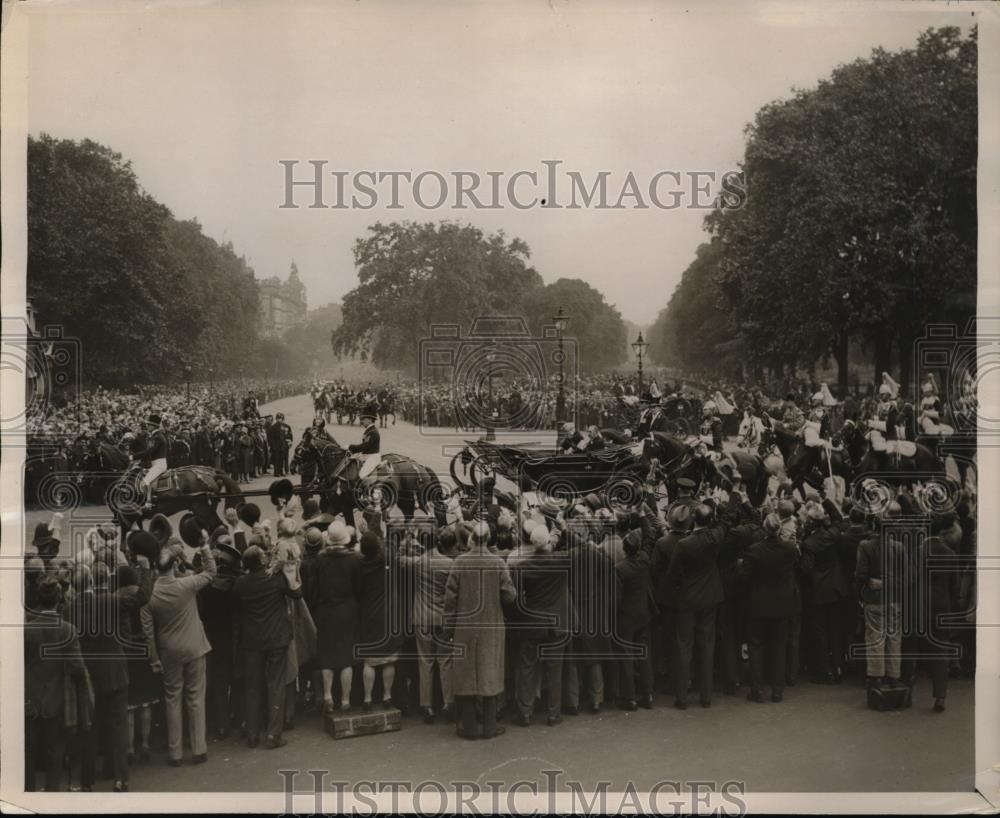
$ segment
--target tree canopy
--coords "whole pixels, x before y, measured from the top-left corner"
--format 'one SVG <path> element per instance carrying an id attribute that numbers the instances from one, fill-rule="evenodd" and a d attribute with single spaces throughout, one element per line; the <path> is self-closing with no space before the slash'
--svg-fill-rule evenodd
<path id="1" fill-rule="evenodd" d="M 975 311 L 976 271 L 977 51 L 976 29 L 965 36 L 955 27 L 924 31 L 914 48 L 892 53 L 876 48 L 870 56 L 839 67 L 816 87 L 764 106 L 748 129 L 743 168 L 748 196 L 743 209 L 716 210 L 705 221 L 719 255 L 699 289 L 718 292 L 718 320 L 737 342 L 728 348 L 745 366 L 778 368 L 810 365 L 832 354 L 839 363 L 841 386 L 847 386 L 847 342 L 860 341 L 871 350 L 877 370 L 889 369 L 895 360 L 905 386 L 909 378 L 913 343 L 929 322 L 962 322 Z M 680 312 L 691 307 L 688 276 L 703 257 L 701 251 L 657 324 L 679 328 L 671 337 L 678 348 L 671 354 L 658 348 L 656 356 L 673 355 L 692 367 L 726 367 L 729 359 L 686 355 L 681 348 L 688 335 Z"/>
<path id="2" fill-rule="evenodd" d="M 140 382 L 181 380 L 188 365 L 194 378 L 222 378 L 237 374 L 297 374 L 307 371 L 310 363 L 283 341 L 260 338 L 258 286 L 252 269 L 230 243 L 220 244 L 203 233 L 197 221 L 180 221 L 142 189 L 129 162 L 109 148 L 89 140 L 60 140 L 44 134 L 28 141 L 28 290 L 44 326 L 61 326 L 65 336 L 80 339 L 84 381 L 119 386 Z M 312 340 L 316 354 L 328 353 L 329 313 L 318 317 L 328 328 L 318 331 L 318 325 L 301 328 Z M 295 338 L 301 352 L 306 336 Z"/>
<path id="3" fill-rule="evenodd" d="M 344 323 L 331 335 L 332 346 L 337 354 L 357 353 L 369 357 L 378 365 L 414 369 L 420 340 L 427 337 L 435 324 L 459 324 L 467 333 L 478 316 L 524 316 L 537 332 L 558 307 L 558 299 L 564 296 L 566 308 L 575 311 L 567 335 L 579 338 L 581 367 L 598 368 L 621 360 L 605 343 L 624 345 L 624 327 L 616 310 L 605 303 L 603 296 L 584 282 L 566 278 L 546 287 L 537 271 L 529 265 L 530 249 L 520 238 L 508 239 L 502 231 L 488 235 L 475 227 L 446 221 L 437 223 L 376 223 L 353 246 L 359 284 L 343 298 Z"/>

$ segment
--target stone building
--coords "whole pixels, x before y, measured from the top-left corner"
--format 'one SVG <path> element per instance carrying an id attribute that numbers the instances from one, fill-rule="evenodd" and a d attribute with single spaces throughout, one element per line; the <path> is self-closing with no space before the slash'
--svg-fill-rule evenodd
<path id="1" fill-rule="evenodd" d="M 271 338 L 280 338 L 287 330 L 304 322 L 307 311 L 306 289 L 298 277 L 297 265 L 292 261 L 287 281 L 282 281 L 276 276 L 263 279 L 258 282 L 261 324 L 262 335 Z"/>

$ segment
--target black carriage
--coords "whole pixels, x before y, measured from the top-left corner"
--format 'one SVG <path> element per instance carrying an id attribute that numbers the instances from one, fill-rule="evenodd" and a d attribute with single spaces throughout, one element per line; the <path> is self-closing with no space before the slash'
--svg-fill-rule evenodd
<path id="1" fill-rule="evenodd" d="M 453 457 L 450 468 L 455 485 L 471 493 L 484 478 L 500 475 L 513 483 L 522 491 L 532 491 L 564 501 L 571 501 L 589 493 L 605 492 L 611 502 L 617 505 L 632 505 L 640 500 L 643 492 L 643 472 L 640 460 L 630 445 L 617 445 L 594 451 L 564 453 L 552 447 L 539 444 L 506 445 L 482 439 L 466 442 L 466 446 Z M 459 468 L 469 479 L 463 479 L 459 474 Z"/>

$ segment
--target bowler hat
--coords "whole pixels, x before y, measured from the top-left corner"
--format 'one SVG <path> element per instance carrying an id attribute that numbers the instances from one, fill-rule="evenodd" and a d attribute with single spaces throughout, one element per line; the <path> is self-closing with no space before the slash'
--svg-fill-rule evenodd
<path id="1" fill-rule="evenodd" d="M 169 540 L 173 533 L 172 527 L 168 519 L 162 514 L 157 514 L 152 517 L 149 526 L 149 531 L 161 547 Z"/>
<path id="2" fill-rule="evenodd" d="M 147 531 L 140 530 L 131 532 L 127 538 L 127 546 L 130 552 L 136 556 L 143 556 L 147 558 L 151 565 L 156 565 L 161 548 L 160 544 L 152 534 Z"/>
<path id="3" fill-rule="evenodd" d="M 155 426 L 159 426 L 161 423 L 161 419 L 160 415 L 153 413 L 155 414 L 150 414 L 147 420 L 147 425 Z"/>
<path id="4" fill-rule="evenodd" d="M 188 513 L 183 516 L 179 523 L 178 528 L 180 537 L 184 543 L 193 548 L 199 547 L 201 539 L 201 525 L 193 513 Z"/>

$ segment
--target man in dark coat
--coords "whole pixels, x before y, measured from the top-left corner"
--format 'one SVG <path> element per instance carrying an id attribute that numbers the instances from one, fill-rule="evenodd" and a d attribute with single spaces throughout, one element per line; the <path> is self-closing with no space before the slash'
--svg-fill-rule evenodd
<path id="1" fill-rule="evenodd" d="M 907 600 L 917 607 L 917 615 L 908 617 L 914 626 L 903 640 L 904 659 L 901 666 L 902 679 L 912 687 L 915 683 L 918 659 L 925 661 L 932 681 L 933 709 L 937 713 L 945 710 L 951 654 L 960 647 L 952 638 L 949 626 L 942 621 L 955 611 L 959 589 L 959 573 L 956 569 L 956 554 L 946 543 L 943 537 L 932 526 L 932 536 L 921 539 L 910 547 L 911 582 Z"/>
<path id="2" fill-rule="evenodd" d="M 848 595 L 848 586 L 843 571 L 838 537 L 832 528 L 827 510 L 813 502 L 808 505 L 802 549 L 801 570 L 806 579 L 806 604 L 810 610 L 808 618 L 812 625 L 815 654 L 813 664 L 816 682 L 822 684 L 835 684 L 842 678 L 842 664 L 844 652 L 842 629 L 842 615 L 843 601 Z"/>
<path id="3" fill-rule="evenodd" d="M 635 711 L 639 704 L 648 709 L 653 707 L 653 679 L 652 646 L 650 626 L 656 612 L 648 555 L 641 549 L 641 533 L 636 529 L 627 534 L 623 543 L 625 558 L 615 566 L 621 588 L 617 608 L 615 649 L 622 655 L 622 708 Z M 638 702 L 636 694 L 636 674 L 639 678 Z"/>
<path id="4" fill-rule="evenodd" d="M 231 534 L 225 533 L 214 540 L 213 553 L 217 566 L 217 572 L 210 585 L 201 589 L 198 595 L 198 606 L 205 633 L 212 647 L 207 657 L 207 720 L 212 730 L 219 739 L 226 737 L 231 718 L 236 714 L 235 691 L 236 683 L 235 648 L 236 626 L 230 594 L 236 579 L 240 574 L 240 554 L 233 545 Z M 202 545 L 202 533 L 196 519 L 191 515 L 186 515 L 178 525 L 182 538 L 189 547 L 198 548 Z"/>
<path id="5" fill-rule="evenodd" d="M 746 583 L 748 592 L 749 638 L 751 689 L 747 697 L 749 701 L 763 702 L 765 656 L 769 658 L 767 675 L 772 691 L 772 701 L 781 701 L 786 678 L 787 645 L 791 621 L 797 603 L 795 568 L 799 555 L 795 543 L 780 537 L 781 520 L 774 514 L 767 516 L 764 525 L 765 537 L 749 546 L 742 556 L 739 571 L 741 580 Z"/>
<path id="6" fill-rule="evenodd" d="M 237 606 L 240 625 L 240 653 L 243 665 L 248 746 L 255 747 L 259 739 L 260 717 L 264 688 L 266 693 L 268 715 L 265 746 L 268 750 L 288 743 L 282 734 L 285 720 L 286 666 L 289 644 L 293 635 L 285 599 L 302 597 L 301 587 L 290 587 L 283 571 L 271 574 L 265 568 L 265 553 L 257 546 L 251 546 L 243 553 L 243 564 L 248 573 L 238 578 L 233 586 L 231 596 Z"/>
<path id="7" fill-rule="evenodd" d="M 87 672 L 81 653 L 76 628 L 61 619 L 58 610 L 62 600 L 62 588 L 55 576 L 45 575 L 39 580 L 37 588 L 36 611 L 27 611 L 24 634 L 25 667 L 25 791 L 36 790 L 36 763 L 40 752 L 44 755 L 45 790 L 53 793 L 62 789 L 62 773 L 68 733 L 66 727 L 66 687 L 69 682 L 84 686 Z"/>
<path id="8" fill-rule="evenodd" d="M 141 573 L 140 582 L 134 592 L 126 596 L 110 589 L 110 572 L 103 563 L 95 563 L 93 585 L 85 588 L 75 596 L 67 616 L 77 630 L 81 649 L 94 690 L 95 698 L 95 714 L 93 727 L 82 736 L 81 769 L 81 785 L 92 787 L 96 780 L 96 761 L 102 728 L 109 731 L 111 748 L 110 757 L 105 756 L 105 767 L 113 774 L 115 791 L 128 791 L 128 673 L 123 644 L 131 650 L 143 650 L 124 638 L 122 615 L 142 607 L 149 599 L 148 584 L 143 566 L 136 569 Z"/>
<path id="9" fill-rule="evenodd" d="M 900 675 L 901 639 L 901 616 L 900 605 L 902 573 L 905 555 L 899 536 L 882 520 L 877 530 L 859 545 L 854 584 L 860 590 L 864 611 L 868 685 L 875 685 L 884 678 L 891 684 L 898 683 Z M 899 505 L 893 501 L 886 513 L 891 527 L 891 519 L 902 514 Z"/>
<path id="10" fill-rule="evenodd" d="M 514 722 L 521 726 L 531 725 L 539 672 L 543 670 L 547 689 L 547 725 L 553 726 L 561 722 L 562 696 L 562 677 L 564 653 L 576 626 L 575 616 L 569 591 L 570 556 L 567 550 L 553 550 L 553 542 L 560 536 L 558 531 L 549 532 L 542 524 L 532 531 L 533 554 L 517 562 L 511 573 L 522 617 L 520 625 L 522 632 L 519 648 L 516 680 L 518 713 Z"/>
<path id="11" fill-rule="evenodd" d="M 293 440 L 293 433 L 291 427 L 286 423 L 284 414 L 280 412 L 276 414 L 274 422 L 268 428 L 268 443 L 270 448 L 275 477 L 283 476 L 288 472 L 289 464 L 289 454 Z"/>
<path id="12" fill-rule="evenodd" d="M 703 503 L 694 508 L 692 533 L 677 543 L 665 579 L 666 583 L 678 589 L 677 635 L 678 671 L 675 681 L 675 707 L 686 710 L 691 663 L 695 642 L 699 645 L 699 671 L 700 702 L 703 707 L 711 707 L 717 606 L 723 601 L 723 588 L 718 566 L 719 554 L 728 533 L 727 525 L 715 522 L 712 509 Z"/>
<path id="13" fill-rule="evenodd" d="M 564 712 L 572 716 L 579 713 L 581 678 L 591 712 L 598 712 L 605 698 L 605 683 L 602 661 L 610 655 L 615 599 L 619 594 L 617 577 L 613 563 L 606 553 L 581 536 L 569 540 L 570 566 L 570 592 L 577 617 L 574 637 L 564 662 Z"/>
<path id="14" fill-rule="evenodd" d="M 654 597 L 660 614 L 661 648 L 663 655 L 663 667 L 667 679 L 675 678 L 678 670 L 676 617 L 678 589 L 667 582 L 667 570 L 678 542 L 690 533 L 693 524 L 692 506 L 685 503 L 673 507 L 667 515 L 667 532 L 656 540 L 650 562 L 650 568 L 654 591 Z"/>
<path id="15" fill-rule="evenodd" d="M 380 459 L 380 434 L 375 423 L 376 413 L 373 409 L 367 408 L 362 411 L 360 419 L 364 427 L 361 444 L 351 444 L 347 447 L 349 452 L 357 457 L 361 463 L 359 478 L 365 478 L 376 468 Z"/>

